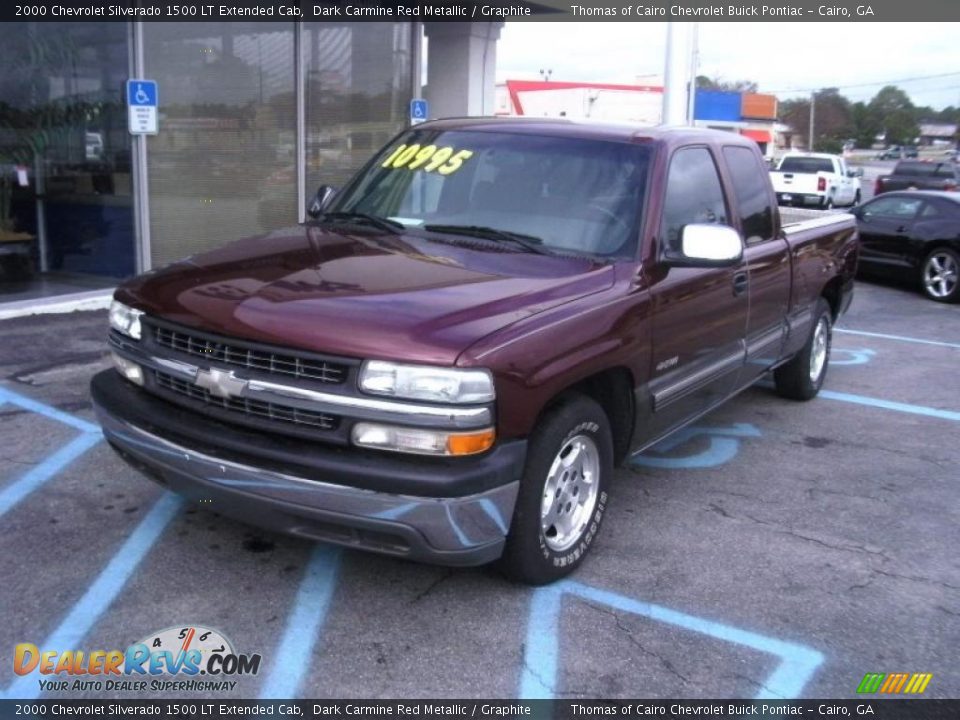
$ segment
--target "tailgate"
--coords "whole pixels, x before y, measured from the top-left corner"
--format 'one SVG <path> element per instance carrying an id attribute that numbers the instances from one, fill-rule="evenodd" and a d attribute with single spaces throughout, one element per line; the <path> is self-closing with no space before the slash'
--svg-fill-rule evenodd
<path id="1" fill-rule="evenodd" d="M 771 179 L 775 192 L 780 193 L 815 194 L 817 193 L 819 174 L 775 172 L 771 174 Z"/>

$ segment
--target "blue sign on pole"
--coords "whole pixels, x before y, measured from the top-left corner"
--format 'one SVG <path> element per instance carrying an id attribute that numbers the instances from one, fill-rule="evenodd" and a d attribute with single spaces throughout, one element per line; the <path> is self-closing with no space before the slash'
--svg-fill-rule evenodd
<path id="1" fill-rule="evenodd" d="M 129 79 L 127 83 L 127 95 L 129 132 L 133 134 L 156 134 L 158 130 L 158 89 L 156 81 L 140 79 Z"/>
<path id="2" fill-rule="evenodd" d="M 410 103 L 410 120 L 411 124 L 417 124 L 426 121 L 429 116 L 428 102 L 424 99 L 413 99 Z"/>

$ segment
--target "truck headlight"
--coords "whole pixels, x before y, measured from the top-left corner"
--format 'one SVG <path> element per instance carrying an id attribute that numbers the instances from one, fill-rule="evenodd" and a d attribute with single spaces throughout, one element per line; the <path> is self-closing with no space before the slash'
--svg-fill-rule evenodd
<path id="1" fill-rule="evenodd" d="M 484 403 L 492 401 L 495 396 L 492 374 L 486 369 L 466 369 L 400 364 L 381 361 L 365 361 L 359 376 L 359 388 L 368 393 L 406 399 L 434 401 L 462 404 Z"/>
<path id="2" fill-rule="evenodd" d="M 140 320 L 144 312 L 137 310 L 115 300 L 110 304 L 109 317 L 110 326 L 122 334 L 140 341 L 142 332 Z"/>
<path id="3" fill-rule="evenodd" d="M 363 447 L 416 454 L 448 456 L 459 456 L 475 454 L 486 451 L 493 445 L 495 438 L 495 431 L 491 428 L 465 432 L 453 432 L 393 426 L 376 423 L 360 422 L 353 427 L 352 438 L 354 444 Z"/>

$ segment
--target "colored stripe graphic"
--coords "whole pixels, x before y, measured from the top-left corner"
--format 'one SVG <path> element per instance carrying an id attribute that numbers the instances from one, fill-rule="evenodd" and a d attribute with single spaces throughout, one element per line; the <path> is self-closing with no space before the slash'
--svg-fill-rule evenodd
<path id="1" fill-rule="evenodd" d="M 932 674 L 928 673 L 914 673 L 904 689 L 904 694 L 919 694 L 924 691 L 932 678 Z"/>
<path id="2" fill-rule="evenodd" d="M 885 677 L 885 674 L 879 673 L 867 673 L 856 690 L 857 693 L 876 693 Z"/>
<path id="3" fill-rule="evenodd" d="M 856 691 L 857 693 L 908 694 L 922 694 L 933 677 L 932 673 L 894 673 L 890 674 L 876 673 L 866 673 Z"/>

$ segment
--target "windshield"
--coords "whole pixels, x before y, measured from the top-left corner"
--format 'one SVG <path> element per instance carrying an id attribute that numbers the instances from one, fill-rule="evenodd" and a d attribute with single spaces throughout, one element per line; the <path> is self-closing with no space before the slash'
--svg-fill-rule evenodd
<path id="1" fill-rule="evenodd" d="M 647 148 L 624 143 L 496 132 L 413 130 L 387 146 L 333 203 L 331 212 L 363 213 L 401 223 L 415 234 L 443 234 L 455 228 L 494 230 L 521 235 L 554 252 L 612 256 L 632 256 L 635 250 L 649 157 Z M 503 240 L 494 234 L 477 233 L 491 242 Z"/>

